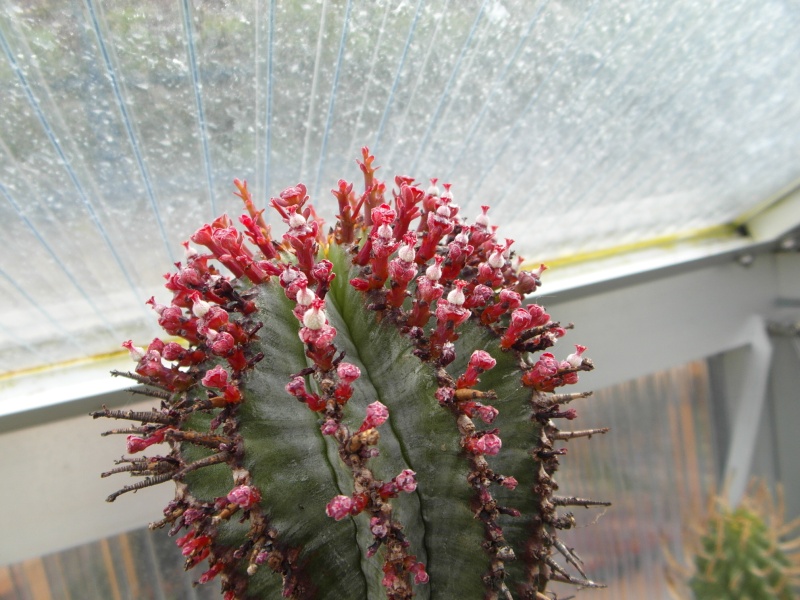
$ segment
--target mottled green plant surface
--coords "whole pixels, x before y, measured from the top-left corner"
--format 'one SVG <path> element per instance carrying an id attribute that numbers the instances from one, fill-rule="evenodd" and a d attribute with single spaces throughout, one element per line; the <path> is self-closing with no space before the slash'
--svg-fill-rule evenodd
<path id="1" fill-rule="evenodd" d="M 92 415 L 131 420 L 138 424 L 109 432 L 127 434 L 128 453 L 110 473 L 127 472 L 142 479 L 111 496 L 168 481 L 176 482 L 176 496 L 154 527 L 170 526 L 189 568 L 208 561 L 200 583 L 220 577 L 225 598 L 502 598 L 551 599 L 547 586 L 553 579 L 593 588 L 576 553 L 558 541 L 558 530 L 574 526 L 572 515 L 559 508 L 607 503 L 558 495 L 554 477 L 563 451 L 558 442 L 606 431 L 561 432 L 555 424 L 578 413 L 564 406 L 589 394 L 555 392 L 594 367 L 581 346 L 557 359 L 549 350 L 571 327 L 552 321 L 542 306 L 524 303 L 524 296 L 539 287 L 541 271 L 521 271 L 507 240 L 499 241 L 488 221 L 487 206 L 473 224 L 463 221 L 448 187 L 423 189 L 408 178 L 396 178 L 391 202 L 365 148 L 362 164 L 366 184 L 360 196 L 343 180 L 333 192 L 340 204 L 337 223 L 325 233 L 300 184 L 270 201 L 289 229 L 278 241 L 251 200 L 245 183 L 236 182 L 249 214 L 242 216 L 243 236 L 226 216 L 198 230 L 191 240 L 211 251 L 203 256 L 187 245 L 187 263 L 167 278 L 173 298 L 169 307 L 150 300 L 167 334 L 184 339 L 182 344 L 156 339 L 143 349 L 125 342 L 137 364 L 131 376 L 162 402 L 147 413 L 101 410 Z M 168 454 L 138 455 L 165 443 Z M 233 272 L 224 276 L 212 259 Z"/>

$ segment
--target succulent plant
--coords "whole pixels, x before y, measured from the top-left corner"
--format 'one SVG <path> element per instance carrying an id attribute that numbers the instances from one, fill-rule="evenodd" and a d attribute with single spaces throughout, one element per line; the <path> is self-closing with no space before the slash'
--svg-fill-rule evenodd
<path id="1" fill-rule="evenodd" d="M 785 538 L 800 526 L 800 521 L 788 524 L 783 524 L 782 507 L 775 505 L 766 487 L 762 484 L 753 488 L 750 494 L 735 508 L 730 507 L 722 495 L 713 496 L 703 523 L 693 546 L 693 564 L 689 572 L 688 586 L 696 600 L 793 600 L 800 588 L 800 560 L 796 553 L 800 538 L 795 536 L 793 542 Z"/>
<path id="2" fill-rule="evenodd" d="M 559 495 L 554 477 L 564 450 L 558 442 L 603 432 L 607 429 L 562 432 L 556 423 L 576 418 L 576 410 L 564 406 L 590 394 L 557 392 L 594 367 L 579 344 L 559 360 L 549 349 L 573 326 L 552 321 L 543 307 L 523 300 L 539 286 L 543 266 L 528 272 L 489 223 L 486 206 L 471 225 L 463 221 L 448 185 L 421 187 L 408 177 L 396 177 L 390 204 L 385 184 L 375 178 L 374 158 L 363 148 L 364 193 L 341 179 L 333 193 L 339 203 L 335 226 L 326 233 L 301 183 L 269 201 L 288 229 L 276 240 L 243 181 L 234 181 L 246 208 L 240 233 L 226 215 L 197 230 L 190 240 L 210 252 L 200 253 L 186 242 L 186 263 L 165 278 L 173 296 L 169 306 L 149 300 L 171 341 L 153 340 L 145 349 L 125 343 L 136 363 L 135 373 L 119 373 L 143 385 L 138 391 L 161 401 L 159 406 L 143 412 L 104 409 L 91 415 L 131 421 L 136 425 L 107 432 L 127 435 L 127 455 L 106 475 L 124 473 L 143 478 L 107 498 L 164 482 L 175 482 L 177 493 L 153 528 L 168 527 L 190 566 L 209 561 L 200 583 L 219 577 L 225 598 L 464 598 L 544 598 L 550 580 L 592 587 L 575 552 L 559 540 L 557 531 L 574 526 L 573 514 L 558 509 L 607 503 Z M 137 453 L 165 442 L 169 452 L 141 457 Z"/>

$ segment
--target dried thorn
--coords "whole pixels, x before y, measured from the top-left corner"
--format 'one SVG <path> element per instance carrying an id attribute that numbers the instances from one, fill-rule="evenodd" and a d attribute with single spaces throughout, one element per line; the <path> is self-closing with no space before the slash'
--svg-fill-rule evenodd
<path id="1" fill-rule="evenodd" d="M 111 475 L 126 472 L 130 472 L 134 474 L 145 475 L 156 474 L 152 470 L 147 467 L 148 463 L 142 462 L 138 462 L 132 463 L 117 467 L 111 470 L 101 473 L 101 478 L 105 478 Z"/>
<path id="2" fill-rule="evenodd" d="M 143 412 L 145 411 L 132 411 L 110 410 L 103 404 L 103 410 L 90 413 L 93 418 L 105 417 L 110 418 L 137 421 L 144 423 L 156 423 L 168 425 L 173 425 L 177 422 L 173 416 L 155 411 Z"/>
<path id="3" fill-rule="evenodd" d="M 173 394 L 166 391 L 161 390 L 147 389 L 129 388 L 124 391 L 133 394 L 138 395 L 142 395 L 168 401 L 172 400 Z"/>
<path id="4" fill-rule="evenodd" d="M 551 503 L 557 506 L 582 506 L 587 508 L 591 506 L 611 506 L 612 502 L 597 501 L 575 497 L 568 497 L 554 496 L 549 499 Z"/>
<path id="5" fill-rule="evenodd" d="M 555 572 L 551 574 L 550 580 L 565 583 L 567 583 L 582 587 L 598 589 L 602 589 L 607 587 L 606 585 L 597 583 L 590 580 L 573 577 L 568 575 L 564 576 L 560 573 Z"/>
<path id="6" fill-rule="evenodd" d="M 150 378 L 135 373 L 129 372 L 123 372 L 115 370 L 111 370 L 111 375 L 115 377 L 119 376 L 128 378 L 133 380 L 145 386 L 150 385 L 154 385 Z"/>
<path id="7" fill-rule="evenodd" d="M 126 486 L 110 495 L 106 499 L 107 502 L 113 502 L 118 496 L 131 491 L 135 491 L 171 480 L 172 476 L 169 472 L 165 474 L 159 475 L 151 478 L 149 477 L 144 480 L 128 486 Z"/>
<path id="8" fill-rule="evenodd" d="M 553 537 L 551 541 L 557 550 L 562 554 L 569 564 L 571 564 L 581 575 L 584 579 L 588 579 L 588 578 L 581 565 L 582 561 L 571 549 L 566 547 L 557 537 Z"/>
<path id="9" fill-rule="evenodd" d="M 581 437 L 586 437 L 590 438 L 596 434 L 603 434 L 609 431 L 609 428 L 605 427 L 603 428 L 589 429 L 585 430 L 571 431 L 572 432 L 559 431 L 551 435 L 550 437 L 555 440 L 568 440 Z"/>
<path id="10" fill-rule="evenodd" d="M 514 346 L 521 345 L 521 343 L 548 331 L 549 330 L 561 327 L 559 322 L 551 322 L 544 325 L 532 328 L 525 331 L 520 335 Z M 566 329 L 571 329 L 575 327 L 571 323 L 562 328 Z"/>
<path id="11" fill-rule="evenodd" d="M 193 431 L 173 430 L 166 431 L 165 436 L 168 440 L 185 442 L 200 446 L 214 449 L 224 445 L 233 445 L 233 440 L 226 436 L 204 434 Z"/>
<path id="12" fill-rule="evenodd" d="M 186 474 L 192 471 L 208 466 L 225 462 L 230 458 L 230 453 L 226 451 L 220 452 L 194 462 L 187 465 L 172 475 L 172 478 L 176 479 L 180 479 Z"/>
<path id="13" fill-rule="evenodd" d="M 103 437 L 110 435 L 119 434 L 141 434 L 147 432 L 148 428 L 144 426 L 134 427 L 115 429 L 109 430 L 101 433 L 100 435 Z"/>
<path id="14" fill-rule="evenodd" d="M 586 392 L 565 393 L 559 394 L 553 394 L 545 396 L 542 400 L 537 400 L 534 402 L 536 409 L 547 409 L 556 405 L 569 403 L 575 400 L 585 398 L 594 394 L 591 390 Z M 539 398 L 543 397 L 540 393 Z"/>

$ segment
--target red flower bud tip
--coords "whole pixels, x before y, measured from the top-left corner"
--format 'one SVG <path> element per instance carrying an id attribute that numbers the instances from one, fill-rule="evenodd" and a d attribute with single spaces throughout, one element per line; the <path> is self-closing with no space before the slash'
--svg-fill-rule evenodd
<path id="1" fill-rule="evenodd" d="M 198 537 L 193 536 L 192 538 L 179 545 L 182 547 L 182 555 L 189 556 L 200 550 L 201 550 L 211 542 L 211 538 L 205 534 Z"/>
<path id="2" fill-rule="evenodd" d="M 126 449 L 129 454 L 133 454 L 142 451 L 150 446 L 164 441 L 165 434 L 169 427 L 165 427 L 160 429 L 159 429 L 146 438 L 130 435 L 126 439 Z"/>
<path id="3" fill-rule="evenodd" d="M 307 189 L 305 185 L 299 182 L 297 185 L 284 189 L 279 195 L 281 200 L 287 205 L 291 205 L 300 204 L 304 202 L 306 198 Z"/>
<path id="4" fill-rule="evenodd" d="M 225 369 L 218 365 L 208 371 L 207 372 L 200 382 L 206 387 L 220 389 L 224 388 L 227 384 L 229 374 Z"/>
<path id="5" fill-rule="evenodd" d="M 354 278 L 349 281 L 351 286 L 357 290 L 362 292 L 366 292 L 370 290 L 370 285 L 368 281 L 361 278 Z"/>
<path id="6" fill-rule="evenodd" d="M 371 210 L 371 217 L 374 225 L 377 227 L 390 224 L 396 219 L 396 212 L 387 204 L 381 204 L 381 205 Z"/>
<path id="7" fill-rule="evenodd" d="M 471 356 L 469 361 L 467 371 L 457 380 L 457 388 L 461 389 L 473 387 L 479 381 L 478 376 L 496 365 L 496 361 L 488 352 L 481 350 L 475 350 Z"/>
<path id="8" fill-rule="evenodd" d="M 341 495 L 337 495 L 326 505 L 326 515 L 338 521 L 341 520 L 350 515 L 351 510 L 354 505 L 353 499 L 349 497 Z"/>
<path id="9" fill-rule="evenodd" d="M 359 378 L 361 374 L 360 369 L 356 366 L 352 364 L 344 362 L 341 362 L 337 367 L 337 373 L 340 380 L 344 383 L 350 384 Z"/>
<path id="10" fill-rule="evenodd" d="M 199 578 L 198 583 L 202 584 L 206 584 L 215 578 L 222 570 L 224 566 L 224 563 L 220 561 L 215 563 L 212 567 L 203 573 Z"/>
<path id="11" fill-rule="evenodd" d="M 389 413 L 388 408 L 379 401 L 376 401 L 367 406 L 366 416 L 364 421 L 358 431 L 358 433 L 377 427 L 387 420 Z"/>
<path id="12" fill-rule="evenodd" d="M 131 340 L 127 340 L 121 345 L 128 350 L 131 357 L 136 363 L 143 359 L 146 353 L 144 347 L 134 346 Z"/>
<path id="13" fill-rule="evenodd" d="M 475 454 L 479 454 L 494 455 L 498 454 L 502 446 L 502 441 L 497 435 L 489 433 L 479 437 L 472 437 L 467 442 L 467 449 Z"/>
<path id="14" fill-rule="evenodd" d="M 241 508 L 247 510 L 259 503 L 261 499 L 260 491 L 254 487 L 246 485 L 239 485 L 231 490 L 227 495 L 228 502 L 238 505 Z"/>
<path id="15" fill-rule="evenodd" d="M 423 584 L 429 582 L 429 576 L 426 571 L 423 563 L 417 562 L 408 569 L 414 576 L 414 584 Z"/>
<path id="16" fill-rule="evenodd" d="M 574 368 L 578 368 L 582 363 L 582 356 L 583 352 L 587 349 L 585 346 L 575 344 L 576 352 L 571 354 L 567 356 L 566 361 L 570 366 Z"/>
<path id="17" fill-rule="evenodd" d="M 571 408 L 564 411 L 558 416 L 560 416 L 568 420 L 573 420 L 577 418 L 578 414 L 577 415 L 577 410 L 573 408 Z"/>

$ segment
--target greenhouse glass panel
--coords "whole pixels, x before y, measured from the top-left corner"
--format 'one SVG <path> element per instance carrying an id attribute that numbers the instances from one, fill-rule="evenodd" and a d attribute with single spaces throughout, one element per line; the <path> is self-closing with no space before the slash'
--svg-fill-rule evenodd
<path id="1" fill-rule="evenodd" d="M 154 334 L 154 318 L 142 301 L 160 293 L 161 275 L 183 256 L 182 242 L 217 213 L 239 214 L 231 180 L 245 178 L 262 206 L 288 186 L 304 181 L 324 218 L 331 219 L 335 208 L 329 193 L 340 178 L 358 182 L 360 147 L 369 146 L 390 186 L 396 173 L 450 183 L 463 215 L 472 220 L 486 203 L 517 251 L 535 265 L 705 234 L 735 236 L 737 219 L 800 181 L 800 61 L 800 7 L 780 0 L 697 1 L 417 0 L 395 1 L 318 0 L 301 3 L 272 0 L 237 0 L 225 3 L 79 0 L 0 1 L 0 217 L 4 223 L 0 261 L 0 366 L 7 373 L 115 351 L 123 338 L 146 340 Z"/>

